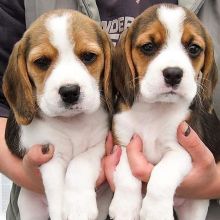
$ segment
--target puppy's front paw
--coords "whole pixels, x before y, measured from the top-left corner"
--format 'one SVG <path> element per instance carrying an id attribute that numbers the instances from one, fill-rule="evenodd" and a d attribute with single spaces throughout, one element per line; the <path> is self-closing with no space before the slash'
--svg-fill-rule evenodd
<path id="1" fill-rule="evenodd" d="M 95 220 L 98 214 L 98 211 L 96 201 L 96 196 L 95 191 L 91 190 L 85 190 L 87 189 L 80 191 L 74 191 L 66 190 L 64 194 L 64 199 L 63 216 L 63 220 Z"/>
<path id="2" fill-rule="evenodd" d="M 139 220 L 139 213 L 141 206 L 142 196 L 135 192 L 131 192 L 125 193 L 121 191 L 116 191 L 115 193 L 109 209 L 109 214 L 112 219 L 117 220 Z"/>
<path id="3" fill-rule="evenodd" d="M 146 196 L 143 201 L 142 206 L 140 213 L 140 220 L 174 220 L 173 213 L 173 206 L 172 201 L 157 201 L 154 199 L 149 198 L 151 197 Z"/>

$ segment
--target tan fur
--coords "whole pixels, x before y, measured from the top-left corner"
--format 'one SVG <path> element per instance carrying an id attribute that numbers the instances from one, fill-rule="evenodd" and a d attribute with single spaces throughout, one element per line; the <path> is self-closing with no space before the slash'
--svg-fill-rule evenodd
<path id="1" fill-rule="evenodd" d="M 200 72 L 201 70 L 202 76 L 201 84 L 203 88 L 203 89 L 200 95 L 202 99 L 204 107 L 208 110 L 206 111 L 211 111 L 212 107 L 210 106 L 212 102 L 213 91 L 216 85 L 218 77 L 217 69 L 214 56 L 214 50 L 212 41 L 210 36 L 201 22 L 196 15 L 189 11 L 185 9 L 187 15 L 187 19 L 185 21 L 184 32 L 185 36 L 190 35 L 194 37 L 196 42 L 202 47 L 204 51 L 203 52 L 198 59 L 193 62 L 193 65 L 196 71 Z M 184 38 L 182 38 L 182 41 L 184 41 Z"/>
<path id="2" fill-rule="evenodd" d="M 70 28 L 68 30 L 70 38 L 75 46 L 73 51 L 80 60 L 84 53 L 91 52 L 97 54 L 97 58 L 93 63 L 84 65 L 101 86 L 104 91 L 104 101 L 108 108 L 111 109 L 111 99 L 112 99 L 110 82 L 111 83 L 110 75 L 111 69 L 111 55 L 112 45 L 108 37 L 96 22 L 78 12 L 71 10 L 56 10 L 43 15 L 35 21 L 25 33 L 22 39 L 16 44 L 10 57 L 8 66 L 4 76 L 3 87 L 4 93 L 8 101 L 14 112 L 16 119 L 19 124 L 30 124 L 38 109 L 36 94 L 42 94 L 46 80 L 50 75 L 53 69 L 56 65 L 57 60 L 59 56 L 58 50 L 50 43 L 50 34 L 45 25 L 45 21 L 50 17 L 65 14 L 69 15 Z M 46 70 L 42 70 L 35 65 L 34 61 L 44 56 L 51 59 L 50 67 Z M 74 70 L 72 74 L 77 74 Z"/>
<path id="3" fill-rule="evenodd" d="M 139 35 L 138 36 L 133 42 L 132 53 L 132 58 L 133 62 L 136 67 L 137 72 L 139 77 L 142 78 L 144 75 L 150 62 L 157 54 L 156 54 L 153 56 L 146 56 L 140 51 L 140 47 L 145 44 L 145 43 L 150 42 L 153 40 L 157 45 L 161 45 L 162 46 L 164 44 L 166 36 L 166 30 L 158 20 L 156 20 Z"/>
<path id="4" fill-rule="evenodd" d="M 203 50 L 205 49 L 205 41 L 201 35 L 200 30 L 199 33 L 195 26 L 193 26 L 193 24 L 188 23 L 184 25 L 184 29 L 181 41 L 182 41 L 182 44 L 187 46 L 187 45 L 193 38 L 193 42 L 199 45 Z M 200 71 L 203 65 L 205 56 L 204 57 L 204 51 L 198 56 L 194 59 L 192 59 L 192 64 L 197 74 L 199 74 Z"/>
<path id="5" fill-rule="evenodd" d="M 146 56 L 140 51 L 140 47 L 146 43 L 153 40 L 158 45 L 159 51 L 166 41 L 167 34 L 165 29 L 158 19 L 157 17 L 156 10 L 161 5 L 155 5 L 141 14 L 141 15 L 136 18 L 131 26 L 122 36 L 116 49 L 116 58 L 114 58 L 114 83 L 123 100 L 119 100 L 118 106 L 116 107 L 119 111 L 120 102 L 127 103 L 127 106 L 131 106 L 138 89 L 138 80 L 143 77 L 151 60 L 157 55 L 157 53 L 152 56 Z M 183 46 L 187 46 L 193 38 L 193 43 L 197 44 L 204 50 L 197 58 L 191 58 L 192 64 L 197 74 L 197 79 L 200 73 L 202 73 L 202 78 L 201 83 L 203 88 L 199 95 L 200 95 L 203 101 L 203 106 L 208 108 L 212 101 L 213 90 L 217 81 L 217 73 L 215 65 L 213 48 L 210 36 L 209 35 L 197 17 L 191 12 L 185 9 L 186 15 L 186 19 L 184 22 L 184 29 L 181 41 Z M 123 82 L 129 81 L 129 83 L 121 83 L 117 81 L 117 77 L 122 79 Z M 125 74 L 124 76 L 120 76 L 120 72 Z M 170 5 L 168 7 L 174 7 L 176 6 Z M 121 65 L 123 69 L 119 70 Z M 127 71 L 123 70 L 127 68 Z"/>

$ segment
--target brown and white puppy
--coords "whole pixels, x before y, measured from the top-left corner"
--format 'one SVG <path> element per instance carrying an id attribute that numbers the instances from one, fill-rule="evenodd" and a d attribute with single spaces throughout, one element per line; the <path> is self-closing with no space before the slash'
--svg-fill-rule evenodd
<path id="1" fill-rule="evenodd" d="M 141 182 L 132 175 L 126 154 L 126 149 L 122 147 L 122 156 L 114 174 L 115 192 L 110 208 L 110 216 L 117 220 L 138 220 L 173 220 L 173 201 L 175 190 L 189 172 L 192 166 L 191 157 L 179 144 L 176 138 L 176 130 L 181 121 L 188 119 L 191 125 L 218 159 L 220 154 L 220 124 L 212 107 L 212 97 L 217 78 L 217 73 L 214 59 L 213 48 L 210 37 L 196 16 L 184 8 L 173 5 L 161 5 L 154 6 L 148 9 L 136 19 L 128 30 L 123 35 L 116 49 L 113 64 L 113 82 L 117 96 L 116 113 L 113 118 L 113 132 L 118 144 L 126 146 L 134 133 L 139 134 L 143 141 L 143 149 L 148 160 L 155 165 L 147 186 L 147 193 L 142 202 L 141 187 Z M 183 200 L 176 209 L 178 216 L 180 220 L 204 220 L 208 209 L 208 200 Z"/>
<path id="2" fill-rule="evenodd" d="M 91 19 L 75 11 L 69 10 L 57 10 L 45 14 L 38 18 L 25 33 L 20 41 L 15 45 L 4 76 L 4 93 L 13 111 L 8 119 L 6 131 L 6 140 L 9 147 L 14 153 L 19 154 L 28 150 L 33 144 L 53 144 L 55 148 L 54 156 L 50 161 L 40 167 L 46 194 L 47 202 L 44 196 L 36 194 L 22 188 L 18 200 L 21 220 L 47 220 L 50 214 L 51 220 L 59 220 L 63 219 L 74 220 L 96 219 L 97 215 L 95 184 L 100 171 L 100 161 L 104 154 L 105 139 L 109 128 L 109 115 L 106 110 L 110 107 L 111 99 L 110 79 L 111 63 L 111 43 L 104 31 Z M 49 214 L 47 209 L 48 201 Z"/>

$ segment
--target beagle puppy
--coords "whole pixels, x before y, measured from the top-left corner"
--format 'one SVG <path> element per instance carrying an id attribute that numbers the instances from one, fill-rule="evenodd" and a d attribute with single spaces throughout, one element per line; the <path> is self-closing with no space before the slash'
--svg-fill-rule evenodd
<path id="1" fill-rule="evenodd" d="M 122 36 L 116 49 L 116 53 L 113 59 L 113 88 L 116 95 L 116 112 L 113 118 L 113 132 L 116 143 L 122 145 L 122 156 L 114 174 L 115 192 L 110 208 L 110 215 L 112 219 L 121 220 L 169 220 L 173 220 L 173 201 L 176 189 L 192 168 L 191 156 L 181 147 L 176 138 L 176 131 L 178 126 L 182 121 L 187 120 L 215 156 L 218 161 L 220 157 L 220 124 L 212 105 L 213 90 L 217 80 L 217 72 L 214 59 L 213 48 L 210 37 L 196 16 L 185 8 L 170 4 L 152 6 L 136 18 L 128 30 Z M 146 195 L 142 202 L 141 182 L 132 175 L 129 165 L 125 147 L 130 141 L 134 133 L 139 134 L 143 141 L 143 150 L 148 161 L 155 165 L 148 183 Z M 206 216 L 208 207 L 208 200 L 193 200 L 181 199 L 175 209 L 180 220 L 204 220 Z"/>
<path id="2" fill-rule="evenodd" d="M 101 167 L 101 159 L 105 152 L 105 141 L 109 128 L 109 114 L 111 103 L 110 73 L 111 69 L 111 51 L 112 45 L 106 33 L 101 29 L 97 23 L 81 13 L 70 10 L 56 10 L 47 13 L 38 18 L 24 34 L 22 38 L 14 47 L 4 76 L 3 89 L 12 111 L 8 119 L 6 130 L 6 142 L 12 152 L 22 157 L 27 150 L 34 144 L 52 144 L 55 148 L 54 156 L 51 160 L 39 168 L 42 176 L 46 197 L 29 191 L 22 187 L 18 202 L 21 220 L 47 220 L 50 215 L 50 220 L 75 220 L 96 219 L 98 212 L 96 202 L 95 186 Z"/>

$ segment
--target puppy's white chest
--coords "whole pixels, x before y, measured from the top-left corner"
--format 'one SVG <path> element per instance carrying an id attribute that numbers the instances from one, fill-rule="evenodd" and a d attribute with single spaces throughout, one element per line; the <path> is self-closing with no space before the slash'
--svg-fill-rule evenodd
<path id="1" fill-rule="evenodd" d="M 26 126 L 22 126 L 21 137 L 21 142 L 24 148 L 29 148 L 35 144 L 45 144 L 49 143 L 55 145 L 55 152 L 70 156 L 75 156 L 82 152 L 83 152 L 101 142 L 105 143 L 104 142 L 108 131 L 108 119 L 107 114 L 102 108 L 100 110 L 90 115 L 82 115 L 78 117 L 69 118 L 63 119 L 45 118 L 47 119 L 35 119 L 30 125 Z"/>
<path id="2" fill-rule="evenodd" d="M 132 137 L 135 133 L 139 135 L 143 142 L 143 150 L 147 158 L 150 162 L 154 164 L 158 163 L 166 151 L 175 146 L 177 142 L 176 137 L 176 132 L 177 128 L 181 121 L 185 120 L 188 110 L 180 106 L 148 104 L 146 105 L 135 104 L 129 111 L 119 113 L 115 115 L 114 119 L 114 123 L 115 131 L 120 143 L 126 146 L 130 141 Z"/>

